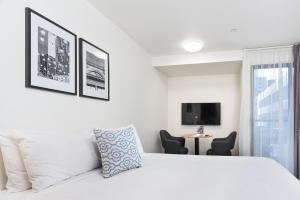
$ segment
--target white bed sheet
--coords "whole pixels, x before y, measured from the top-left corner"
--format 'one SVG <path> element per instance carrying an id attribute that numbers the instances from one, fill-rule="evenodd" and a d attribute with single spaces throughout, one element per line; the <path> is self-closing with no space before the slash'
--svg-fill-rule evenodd
<path id="1" fill-rule="evenodd" d="M 124 199 L 137 200 L 181 200 L 185 199 L 224 200 L 300 200 L 300 182 L 295 178 L 286 170 L 273 160 L 264 158 L 242 157 L 217 157 L 185 155 L 144 154 L 143 159 L 143 167 L 138 169 L 125 172 L 111 178 L 105 179 L 101 176 L 100 169 L 95 170 L 78 176 L 51 187 L 38 193 L 27 191 L 13 194 L 5 192 L 0 192 L 0 199 L 7 200 L 120 200 Z"/>

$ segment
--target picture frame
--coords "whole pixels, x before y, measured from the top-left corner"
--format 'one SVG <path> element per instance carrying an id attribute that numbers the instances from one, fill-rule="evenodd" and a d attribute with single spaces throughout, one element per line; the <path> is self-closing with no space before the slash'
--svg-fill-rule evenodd
<path id="1" fill-rule="evenodd" d="M 75 34 L 39 13 L 27 7 L 25 9 L 25 53 L 26 51 L 25 60 L 25 87 L 29 88 L 33 88 L 56 92 L 73 95 L 77 95 L 77 37 Z"/>
<path id="2" fill-rule="evenodd" d="M 91 98 L 108 101 L 110 100 L 110 78 L 109 53 L 82 38 L 79 38 L 79 96 Z"/>

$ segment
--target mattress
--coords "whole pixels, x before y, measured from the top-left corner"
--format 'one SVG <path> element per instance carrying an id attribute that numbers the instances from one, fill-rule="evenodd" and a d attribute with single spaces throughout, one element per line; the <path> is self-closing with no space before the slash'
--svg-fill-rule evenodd
<path id="1" fill-rule="evenodd" d="M 74 177 L 42 191 L 37 194 L 29 190 L 24 192 L 12 194 L 4 191 L 0 193 L 0 199 L 11 200 L 119 200 L 123 199 L 138 200 L 180 200 L 187 199 L 224 200 L 300 200 L 300 182 L 295 178 L 285 169 L 273 160 L 264 158 L 244 157 L 228 157 L 184 155 L 150 154 L 144 154 L 143 159 L 143 167 L 128 171 L 107 179 L 103 178 L 99 169 Z"/>

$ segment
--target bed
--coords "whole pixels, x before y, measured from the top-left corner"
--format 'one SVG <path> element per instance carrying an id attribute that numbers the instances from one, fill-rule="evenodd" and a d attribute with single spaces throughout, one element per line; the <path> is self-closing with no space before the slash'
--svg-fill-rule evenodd
<path id="1" fill-rule="evenodd" d="M 77 176 L 62 182 L 40 192 L 36 193 L 29 190 L 24 192 L 16 193 L 9 193 L 5 191 L 0 192 L 0 199 L 11 200 L 97 200 L 119 200 L 123 199 L 138 200 L 180 200 L 184 199 L 227 200 L 300 200 L 300 182 L 285 169 L 273 160 L 265 158 L 245 157 L 218 157 L 206 156 L 154 154 L 145 153 L 143 156 L 143 167 L 125 172 L 108 179 L 104 179 L 101 175 L 100 168 Z"/>

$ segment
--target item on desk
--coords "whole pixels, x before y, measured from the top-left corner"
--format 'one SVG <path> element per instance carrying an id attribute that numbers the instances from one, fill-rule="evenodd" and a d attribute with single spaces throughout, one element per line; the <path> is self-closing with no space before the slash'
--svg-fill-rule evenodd
<path id="1" fill-rule="evenodd" d="M 199 134 L 203 134 L 204 132 L 204 126 L 200 125 L 202 126 L 199 126 L 198 130 L 197 128 L 197 133 Z"/>

